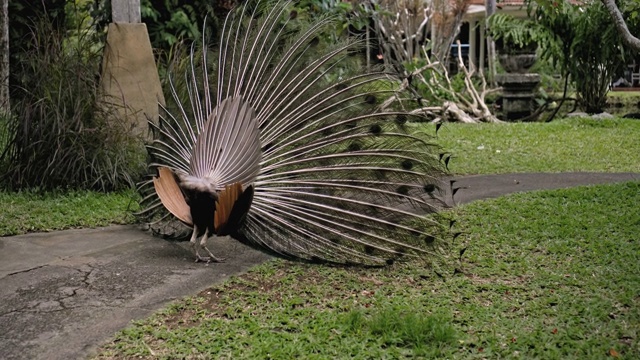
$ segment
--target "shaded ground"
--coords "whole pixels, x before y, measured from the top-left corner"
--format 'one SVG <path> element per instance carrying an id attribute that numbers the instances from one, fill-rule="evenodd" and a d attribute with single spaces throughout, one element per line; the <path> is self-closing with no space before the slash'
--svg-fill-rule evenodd
<path id="1" fill-rule="evenodd" d="M 152 237 L 132 226 L 115 226 L 101 229 L 74 230 L 0 238 L 0 359 L 65 359 L 86 357 L 95 347 L 133 320 L 143 318 L 175 299 L 195 293 L 268 259 L 268 257 L 230 239 L 222 238 L 209 245 L 218 254 L 228 259 L 224 264 L 193 264 L 191 252 L 185 246 Z M 452 186 L 460 188 L 455 196 L 456 204 L 494 197 L 514 192 L 633 180 L 640 180 L 639 174 L 570 173 L 566 174 L 517 174 L 473 176 L 460 178 Z M 451 199 L 446 192 L 442 197 Z"/>

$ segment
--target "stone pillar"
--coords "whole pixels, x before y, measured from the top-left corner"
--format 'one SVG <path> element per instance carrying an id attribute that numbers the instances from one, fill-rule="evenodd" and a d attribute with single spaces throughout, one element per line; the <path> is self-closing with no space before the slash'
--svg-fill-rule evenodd
<path id="1" fill-rule="evenodd" d="M 531 115 L 534 109 L 534 100 L 536 89 L 541 80 L 540 74 L 530 73 L 505 73 L 496 75 L 496 82 L 503 88 L 502 99 L 503 97 L 502 111 L 505 116 L 506 120 L 516 120 L 525 118 Z"/>

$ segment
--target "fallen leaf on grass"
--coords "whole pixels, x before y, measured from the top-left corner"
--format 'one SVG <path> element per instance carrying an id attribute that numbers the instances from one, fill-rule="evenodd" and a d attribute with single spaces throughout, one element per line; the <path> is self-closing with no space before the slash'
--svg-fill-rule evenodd
<path id="1" fill-rule="evenodd" d="M 614 349 L 612 347 L 609 351 L 609 355 L 612 357 L 617 358 L 621 355 Z"/>

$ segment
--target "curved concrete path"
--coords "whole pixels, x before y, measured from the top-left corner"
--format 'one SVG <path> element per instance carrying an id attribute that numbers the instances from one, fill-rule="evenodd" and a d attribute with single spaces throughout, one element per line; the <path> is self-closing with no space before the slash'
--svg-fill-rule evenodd
<path id="1" fill-rule="evenodd" d="M 527 173 L 484 175 L 476 175 L 460 177 L 454 177 L 452 187 L 459 189 L 453 198 L 455 205 L 462 204 L 477 200 L 493 198 L 513 193 L 520 192 L 566 188 L 578 186 L 629 181 L 640 181 L 640 173 L 598 173 L 576 172 L 574 173 Z M 450 196 L 449 189 L 445 189 L 444 198 L 449 205 L 454 205 Z"/>
<path id="2" fill-rule="evenodd" d="M 198 292 L 233 275 L 240 273 L 270 258 L 229 238 L 221 238 L 209 246 L 228 259 L 222 264 L 193 263 L 190 250 L 185 245 L 154 238 L 133 226 L 112 226 L 106 228 L 73 230 L 0 238 L 0 359 L 74 359 L 87 357 L 96 346 L 107 340 L 118 330 L 126 326 L 131 320 L 144 318 L 173 300 Z M 640 181 L 640 174 L 565 173 L 561 174 L 518 174 L 473 176 L 457 178 L 452 187 L 461 187 L 454 198 L 457 204 L 480 199 L 495 197 L 514 192 L 541 189 L 553 189 L 583 185 L 636 180 Z M 447 200 L 450 196 L 446 190 L 443 196 Z"/>

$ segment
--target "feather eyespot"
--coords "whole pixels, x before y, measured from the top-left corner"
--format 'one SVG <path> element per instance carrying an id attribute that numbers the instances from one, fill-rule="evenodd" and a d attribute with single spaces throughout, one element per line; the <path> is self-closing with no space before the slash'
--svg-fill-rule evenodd
<path id="1" fill-rule="evenodd" d="M 430 193 L 431 193 L 436 190 L 436 186 L 433 184 L 425 184 L 423 188 L 425 192 Z"/>
<path id="2" fill-rule="evenodd" d="M 400 185 L 396 190 L 397 193 L 403 195 L 408 195 L 409 191 L 409 187 L 406 185 Z"/>
<path id="3" fill-rule="evenodd" d="M 352 142 L 354 143 L 349 144 L 348 149 L 349 152 L 355 152 L 361 150 L 362 146 L 358 143 L 356 142 Z"/>
<path id="4" fill-rule="evenodd" d="M 382 131 L 382 129 L 380 125 L 376 124 L 372 125 L 371 125 L 370 129 L 369 129 L 372 134 L 377 135 L 381 133 Z"/>
<path id="5" fill-rule="evenodd" d="M 434 243 L 435 239 L 433 236 L 429 235 L 427 235 L 424 240 L 427 245 L 432 245 Z"/>
<path id="6" fill-rule="evenodd" d="M 333 134 L 334 133 L 334 129 L 331 127 L 327 127 L 322 130 L 321 133 L 323 136 L 327 137 Z"/>
<path id="7" fill-rule="evenodd" d="M 365 96 L 365 102 L 369 104 L 375 104 L 377 102 L 377 98 L 373 95 L 369 94 Z"/>

